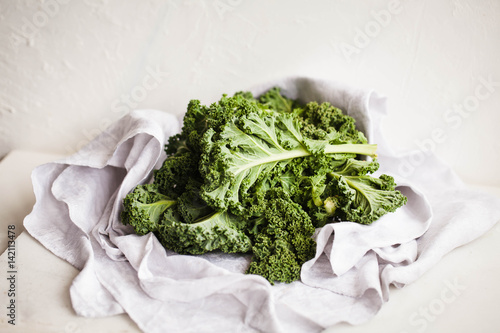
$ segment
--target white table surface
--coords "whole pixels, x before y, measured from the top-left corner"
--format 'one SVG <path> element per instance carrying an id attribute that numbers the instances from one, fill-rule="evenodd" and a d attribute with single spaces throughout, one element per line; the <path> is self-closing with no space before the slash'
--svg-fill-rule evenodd
<path id="1" fill-rule="evenodd" d="M 339 325 L 326 329 L 325 333 L 337 332 L 344 333 L 369 332 L 405 333 L 420 332 L 436 333 L 449 332 L 500 332 L 500 318 L 498 311 L 500 296 L 500 262 L 497 257 L 500 249 L 500 224 L 480 238 L 451 252 L 442 261 L 414 283 L 401 289 L 392 288 L 389 301 L 373 319 L 361 326 Z M 67 333 L 100 332 L 140 332 L 134 322 L 126 315 L 103 318 L 85 318 L 77 316 L 72 309 L 69 293 L 69 286 L 78 273 L 76 269 L 47 250 L 26 232 L 22 232 L 22 219 L 30 212 L 35 200 L 32 190 L 30 173 L 35 166 L 58 159 L 60 155 L 36 153 L 27 151 L 13 151 L 0 162 L 0 251 L 4 251 L 7 246 L 7 225 L 16 225 L 16 270 L 16 326 L 8 325 L 5 309 L 0 313 L 0 332 L 63 332 Z M 6 292 L 9 287 L 7 279 L 3 277 L 0 281 L 3 310 L 7 304 Z M 7 252 L 0 255 L 0 268 L 7 276 Z M 500 187 L 479 187 L 488 192 L 500 197 Z"/>

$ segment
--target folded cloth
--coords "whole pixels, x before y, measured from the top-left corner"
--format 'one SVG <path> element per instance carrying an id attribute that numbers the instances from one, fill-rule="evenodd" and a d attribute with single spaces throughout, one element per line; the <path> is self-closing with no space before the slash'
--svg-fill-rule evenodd
<path id="1" fill-rule="evenodd" d="M 244 274 L 250 259 L 249 255 L 210 253 L 198 256 L 179 255 L 164 249 L 152 233 L 139 237 L 119 220 L 123 197 L 137 185 L 151 180 L 153 170 L 160 166 L 165 157 L 163 150 L 166 139 L 179 131 L 178 120 L 169 113 L 153 110 L 139 110 L 128 114 L 75 154 L 63 160 L 43 165 L 34 170 L 32 177 L 36 200 L 33 210 L 25 219 L 24 224 L 27 231 L 48 249 L 81 270 L 69 289 L 73 307 L 79 315 L 91 317 L 106 316 L 126 312 L 144 332 L 318 332 L 339 322 L 360 324 L 373 317 L 388 299 L 390 286 L 402 287 L 414 281 L 439 261 L 445 254 L 485 233 L 500 219 L 500 199 L 468 189 L 447 165 L 430 153 L 414 173 L 401 167 L 407 159 L 421 157 L 422 152 L 413 152 L 400 156 L 392 151 L 383 137 L 380 124 L 386 109 L 385 99 L 374 92 L 355 89 L 334 82 L 305 78 L 289 78 L 255 87 L 252 92 L 257 95 L 273 86 L 280 86 L 286 96 L 303 101 L 329 102 L 355 118 L 359 129 L 366 134 L 370 142 L 377 143 L 381 168 L 378 172 L 393 175 L 399 188 L 408 198 L 408 203 L 394 213 L 387 214 L 369 226 L 350 222 L 328 224 L 316 232 L 317 248 L 315 257 L 303 265 L 299 282 L 271 285 L 263 277 Z"/>

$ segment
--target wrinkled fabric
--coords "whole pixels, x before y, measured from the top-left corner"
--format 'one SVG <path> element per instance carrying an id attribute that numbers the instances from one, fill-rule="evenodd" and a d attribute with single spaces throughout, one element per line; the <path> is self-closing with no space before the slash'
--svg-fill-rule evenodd
<path id="1" fill-rule="evenodd" d="M 80 316 L 101 317 L 126 312 L 144 332 L 317 332 L 341 322 L 360 324 L 372 318 L 389 298 L 389 286 L 402 287 L 416 280 L 453 249 L 477 238 L 489 230 L 500 218 L 500 200 L 494 196 L 468 189 L 448 166 L 430 153 L 416 172 L 401 174 L 401 163 L 420 152 L 410 152 L 401 156 L 394 153 L 384 139 L 380 124 L 386 112 L 386 99 L 373 92 L 347 87 L 334 82 L 304 78 L 289 78 L 255 87 L 252 92 L 257 95 L 278 84 L 286 96 L 303 101 L 330 102 L 357 120 L 357 127 L 367 135 L 369 142 L 378 144 L 378 157 L 381 167 L 377 174 L 386 173 L 394 177 L 400 191 L 408 197 L 408 203 L 394 213 L 387 214 L 369 226 L 350 222 L 328 224 L 316 232 L 317 249 L 315 257 L 302 266 L 301 280 L 292 283 L 271 285 L 262 277 L 244 274 L 251 259 L 250 255 L 210 253 L 199 256 L 180 255 L 164 249 L 153 234 L 137 236 L 130 227 L 119 222 L 123 197 L 137 185 L 151 181 L 153 170 L 160 167 L 165 157 L 163 149 L 169 137 L 180 130 L 180 125 L 172 114 L 155 110 L 138 110 L 128 114 L 75 154 L 62 160 L 40 166 L 33 171 L 32 178 L 36 200 L 33 210 L 25 219 L 24 224 L 27 231 L 48 249 L 81 271 L 72 283 L 69 291 L 74 309 Z"/>

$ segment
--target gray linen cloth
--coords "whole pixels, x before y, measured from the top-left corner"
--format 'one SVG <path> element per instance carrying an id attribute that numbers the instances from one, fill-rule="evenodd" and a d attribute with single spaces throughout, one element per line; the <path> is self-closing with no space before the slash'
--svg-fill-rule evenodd
<path id="1" fill-rule="evenodd" d="M 63 160 L 40 166 L 33 171 L 32 178 L 36 200 L 33 210 L 24 220 L 26 230 L 48 249 L 80 270 L 69 290 L 74 309 L 80 315 L 90 317 L 108 316 L 125 312 L 146 332 L 318 332 L 339 322 L 361 324 L 373 317 L 388 299 L 390 286 L 402 287 L 416 280 L 450 251 L 481 236 L 500 219 L 500 200 L 490 195 L 474 191 L 466 187 L 451 169 L 430 153 L 426 154 L 425 161 L 412 172 L 404 172 L 402 166 L 409 158 L 422 156 L 422 152 L 410 152 L 402 156 L 394 154 L 384 139 L 380 125 L 386 111 L 386 99 L 371 91 L 360 90 L 333 82 L 306 78 L 288 78 L 255 87 L 252 91 L 258 94 L 273 86 L 280 86 L 284 95 L 304 101 L 328 101 L 356 119 L 358 128 L 364 132 L 372 143 L 377 143 L 381 169 L 376 173 L 386 173 L 394 176 L 400 190 L 408 197 L 408 204 L 368 226 L 349 222 L 332 223 L 316 231 L 317 251 L 314 258 L 303 265 L 300 281 L 272 286 L 262 277 L 243 274 L 250 260 L 250 255 L 229 255 L 214 253 L 198 256 L 178 255 L 163 248 L 154 235 L 136 236 L 130 227 L 122 224 L 119 217 L 123 197 L 138 184 L 151 181 L 153 169 L 158 168 L 165 157 L 163 150 L 166 139 L 180 130 L 180 124 L 172 114 L 155 110 L 138 110 L 128 114 L 79 151 Z"/>

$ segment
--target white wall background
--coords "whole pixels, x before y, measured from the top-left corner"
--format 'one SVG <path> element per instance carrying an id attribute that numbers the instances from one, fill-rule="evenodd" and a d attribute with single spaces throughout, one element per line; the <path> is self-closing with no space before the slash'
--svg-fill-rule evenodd
<path id="1" fill-rule="evenodd" d="M 500 0 L 382 0 L 368 1 L 326 0 L 307 1 L 223 0 L 194 1 L 127 0 L 0 0 L 0 158 L 15 149 L 68 154 L 75 151 L 114 121 L 133 108 L 156 108 L 182 116 L 189 100 L 195 98 L 207 103 L 217 100 L 222 93 L 246 89 L 258 83 L 285 76 L 302 75 L 334 79 L 364 88 L 371 88 L 388 97 L 389 113 L 383 126 L 388 140 L 397 150 L 422 149 L 422 159 L 409 161 L 406 167 L 418 171 L 418 165 L 425 162 L 425 150 L 432 150 L 450 164 L 464 180 L 479 184 L 500 186 L 500 177 L 497 172 L 500 156 L 500 4 Z"/>

